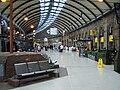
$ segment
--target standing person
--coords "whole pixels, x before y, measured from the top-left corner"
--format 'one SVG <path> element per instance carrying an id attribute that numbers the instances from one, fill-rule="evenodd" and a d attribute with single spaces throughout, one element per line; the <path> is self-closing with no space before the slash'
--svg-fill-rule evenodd
<path id="1" fill-rule="evenodd" d="M 38 52 L 40 52 L 41 51 L 41 47 L 39 43 L 37 47 L 38 48 Z"/>
<path id="2" fill-rule="evenodd" d="M 46 52 L 48 50 L 46 44 L 44 47 Z"/>
<path id="3" fill-rule="evenodd" d="M 88 57 L 87 54 L 87 49 L 88 51 L 87 47 L 85 47 L 84 52 L 84 56 L 87 57 Z"/>
<path id="4" fill-rule="evenodd" d="M 62 45 L 60 45 L 60 52 L 64 52 L 63 51 L 64 46 Z"/>

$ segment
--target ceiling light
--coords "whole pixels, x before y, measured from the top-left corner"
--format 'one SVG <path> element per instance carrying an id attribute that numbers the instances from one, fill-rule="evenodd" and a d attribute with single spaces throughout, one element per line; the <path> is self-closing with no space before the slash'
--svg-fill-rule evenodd
<path id="1" fill-rule="evenodd" d="M 82 19 L 82 17 L 79 18 Z"/>
<path id="2" fill-rule="evenodd" d="M 19 31 L 17 31 L 16 34 L 19 34 Z"/>
<path id="3" fill-rule="evenodd" d="M 82 13 L 81 13 L 79 18 L 82 19 Z"/>
<path id="4" fill-rule="evenodd" d="M 10 28 L 11 27 L 7 27 L 8 31 Z"/>
<path id="5" fill-rule="evenodd" d="M 103 2 L 103 0 L 98 0 L 98 2 Z"/>
<path id="6" fill-rule="evenodd" d="M 24 20 L 27 21 L 28 19 L 28 17 L 25 17 Z"/>
<path id="7" fill-rule="evenodd" d="M 34 26 L 32 25 L 29 27 L 34 28 Z"/>
<path id="8" fill-rule="evenodd" d="M 32 31 L 35 33 L 35 30 Z"/>
<path id="9" fill-rule="evenodd" d="M 21 36 L 24 36 L 22 33 Z"/>

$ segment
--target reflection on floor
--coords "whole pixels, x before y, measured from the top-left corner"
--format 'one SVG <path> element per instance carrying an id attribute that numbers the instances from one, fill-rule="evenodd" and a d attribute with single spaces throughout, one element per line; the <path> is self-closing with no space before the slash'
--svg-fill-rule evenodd
<path id="1" fill-rule="evenodd" d="M 12 89 L 10 90 L 120 90 L 120 74 L 116 73 L 114 70 L 114 66 L 112 65 L 105 65 L 103 69 L 98 69 L 97 66 L 97 62 L 93 60 L 87 59 L 89 58 L 79 57 L 78 52 L 64 51 L 61 53 L 57 51 L 47 50 L 49 51 L 43 51 L 46 53 L 50 56 L 52 60 L 57 60 L 61 67 L 67 68 L 68 75 L 63 77 L 49 80 L 47 80 L 35 83 Z M 0 90 L 8 90 L 6 89 L 1 89 L 1 85 L 0 87 Z"/>

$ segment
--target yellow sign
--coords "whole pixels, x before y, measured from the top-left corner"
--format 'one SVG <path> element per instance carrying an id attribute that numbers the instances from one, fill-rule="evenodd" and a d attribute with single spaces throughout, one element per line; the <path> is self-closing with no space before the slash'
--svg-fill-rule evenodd
<path id="1" fill-rule="evenodd" d="M 1 2 L 7 2 L 7 0 L 1 0 Z"/>
<path id="2" fill-rule="evenodd" d="M 93 35 L 93 33 L 91 29 L 90 31 L 90 35 Z"/>
<path id="3" fill-rule="evenodd" d="M 109 42 L 113 42 L 113 35 L 109 35 Z"/>
<path id="4" fill-rule="evenodd" d="M 93 35 L 96 35 L 96 30 L 91 30 L 93 31 Z"/>
<path id="5" fill-rule="evenodd" d="M 34 45 L 38 43 L 34 42 Z"/>
<path id="6" fill-rule="evenodd" d="M 90 35 L 96 35 L 96 30 L 90 30 Z"/>
<path id="7" fill-rule="evenodd" d="M 101 42 L 104 42 L 104 37 L 101 37 Z"/>
<path id="8" fill-rule="evenodd" d="M 95 41 L 96 44 L 98 42 L 98 38 L 96 36 Z"/>
<path id="9" fill-rule="evenodd" d="M 98 63 L 98 68 L 104 68 L 103 63 L 103 62 L 102 58 L 99 58 Z"/>

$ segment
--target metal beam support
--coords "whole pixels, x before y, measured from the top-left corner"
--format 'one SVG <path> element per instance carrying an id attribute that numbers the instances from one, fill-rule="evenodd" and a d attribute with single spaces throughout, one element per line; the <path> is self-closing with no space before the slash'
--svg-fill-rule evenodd
<path id="1" fill-rule="evenodd" d="M 13 11 L 12 13 L 13 9 L 13 0 L 10 0 L 10 53 L 13 53 Z"/>

